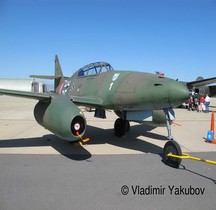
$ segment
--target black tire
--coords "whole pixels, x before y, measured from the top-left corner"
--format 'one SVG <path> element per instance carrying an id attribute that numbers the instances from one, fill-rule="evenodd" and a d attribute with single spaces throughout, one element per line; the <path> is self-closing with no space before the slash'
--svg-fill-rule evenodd
<path id="1" fill-rule="evenodd" d="M 171 153 L 175 155 L 182 156 L 182 152 L 180 147 L 178 143 L 176 141 L 170 140 L 172 141 L 169 141 L 165 144 L 164 149 L 164 156 L 163 160 L 165 164 L 175 168 L 179 168 L 179 165 L 181 164 L 181 160 L 183 159 L 178 158 L 168 157 L 167 154 Z"/>
<path id="2" fill-rule="evenodd" d="M 125 131 L 124 120 L 120 118 L 118 118 L 115 122 L 114 127 L 114 131 L 116 136 L 120 137 L 124 135 L 125 133 Z"/>

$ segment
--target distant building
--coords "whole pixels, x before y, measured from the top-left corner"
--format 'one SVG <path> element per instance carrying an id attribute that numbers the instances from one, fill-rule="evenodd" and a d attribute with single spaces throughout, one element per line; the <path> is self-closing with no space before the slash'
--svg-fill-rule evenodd
<path id="1" fill-rule="evenodd" d="M 42 82 L 38 82 L 33 79 L 18 79 L 4 78 L 0 78 L 0 88 L 3 89 L 7 89 L 23 91 L 34 92 L 38 92 L 42 93 L 47 92 L 47 89 L 46 84 L 45 84 Z"/>
<path id="2" fill-rule="evenodd" d="M 47 89 L 47 85 L 45 83 L 41 82 L 39 82 L 39 91 L 40 93 L 44 93 L 48 91 Z"/>

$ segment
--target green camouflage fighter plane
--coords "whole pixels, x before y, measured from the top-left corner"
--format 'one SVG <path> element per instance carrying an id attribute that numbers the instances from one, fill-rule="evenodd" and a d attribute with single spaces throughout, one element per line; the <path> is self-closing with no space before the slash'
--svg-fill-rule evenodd
<path id="1" fill-rule="evenodd" d="M 169 164 L 178 167 L 181 159 L 174 159 L 165 155 L 171 152 L 181 156 L 181 150 L 179 146 L 173 139 L 171 132 L 171 122 L 174 118 L 174 112 L 172 108 L 180 105 L 188 99 L 189 95 L 188 89 L 181 83 L 172 79 L 166 78 L 162 75 L 130 71 L 114 71 L 111 65 L 105 62 L 100 62 L 92 63 L 81 68 L 73 74 L 71 78 L 67 78 L 63 76 L 60 64 L 57 55 L 55 58 L 55 76 L 49 76 L 31 75 L 33 78 L 54 79 L 55 91 L 48 93 L 39 93 L 0 89 L 1 94 L 11 95 L 39 100 L 34 109 L 34 115 L 37 122 L 42 126 L 61 138 L 70 141 L 76 141 L 84 135 L 86 128 L 86 120 L 83 113 L 79 108 L 80 105 L 95 108 L 95 117 L 106 118 L 105 111 L 107 109 L 113 110 L 119 118 L 114 122 L 114 133 L 120 137 L 130 130 L 130 121 L 141 123 L 152 123 L 156 125 L 166 124 L 168 129 L 168 138 L 170 139 L 164 147 L 165 156 L 164 161 Z"/>

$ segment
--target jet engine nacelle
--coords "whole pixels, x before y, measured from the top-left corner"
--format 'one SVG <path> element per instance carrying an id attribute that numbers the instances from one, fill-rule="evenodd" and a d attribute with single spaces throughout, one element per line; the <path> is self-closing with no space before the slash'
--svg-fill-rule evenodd
<path id="1" fill-rule="evenodd" d="M 69 98 L 63 97 L 60 95 L 56 95 L 51 98 L 51 100 L 47 101 L 39 101 L 36 105 L 34 109 L 34 115 L 37 122 L 42 126 L 61 138 L 70 141 L 74 141 L 78 139 L 77 132 L 82 136 L 84 134 L 86 127 L 86 121 L 82 112 Z"/>

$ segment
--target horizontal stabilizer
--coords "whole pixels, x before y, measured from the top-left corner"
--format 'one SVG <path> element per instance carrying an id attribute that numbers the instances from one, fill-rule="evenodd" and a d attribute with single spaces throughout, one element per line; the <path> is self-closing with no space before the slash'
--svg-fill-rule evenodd
<path id="1" fill-rule="evenodd" d="M 55 76 L 41 75 L 30 75 L 31 78 L 35 78 L 44 79 L 58 79 L 62 77 L 60 76 Z M 71 77 L 64 77 L 65 80 L 67 80 Z"/>

